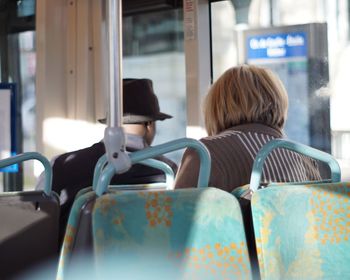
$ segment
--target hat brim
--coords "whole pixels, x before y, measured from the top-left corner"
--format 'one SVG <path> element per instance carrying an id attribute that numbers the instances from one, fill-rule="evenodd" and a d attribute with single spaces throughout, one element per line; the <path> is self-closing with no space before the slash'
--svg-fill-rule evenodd
<path id="1" fill-rule="evenodd" d="M 166 119 L 172 118 L 172 116 L 164 113 L 160 113 L 156 115 L 151 117 L 151 116 L 132 115 L 124 115 L 123 118 L 123 124 L 135 124 L 152 121 L 156 121 L 158 120 L 162 121 Z M 107 119 L 105 118 L 103 119 L 99 119 L 98 122 L 105 124 L 107 123 Z"/>
<path id="2" fill-rule="evenodd" d="M 155 117 L 155 120 L 160 120 L 162 121 L 166 119 L 172 118 L 172 116 L 161 112 Z"/>

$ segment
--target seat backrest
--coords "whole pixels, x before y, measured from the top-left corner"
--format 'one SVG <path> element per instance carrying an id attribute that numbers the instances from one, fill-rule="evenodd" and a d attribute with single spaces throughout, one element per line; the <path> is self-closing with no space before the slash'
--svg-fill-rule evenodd
<path id="1" fill-rule="evenodd" d="M 0 194 L 0 279 L 11 279 L 41 264 L 49 261 L 58 257 L 58 229 L 59 207 L 59 200 L 57 195 L 51 191 L 51 185 L 52 173 L 50 164 L 48 160 L 38 153 L 31 152 L 22 154 L 6 159 L 0 160 L 0 167 L 7 166 L 28 160 L 37 159 L 45 166 L 45 186 L 44 191 L 32 191 L 6 192 Z"/>
<path id="2" fill-rule="evenodd" d="M 87 190 L 82 190 L 77 198 L 74 202 L 72 209 L 69 216 L 67 228 L 61 252 L 59 266 L 57 276 L 60 280 L 70 273 L 70 269 L 73 257 L 77 251 L 86 251 L 86 249 L 91 252 L 91 242 L 87 239 L 85 237 L 90 234 L 91 228 L 91 211 L 95 202 L 95 192 Z M 203 144 L 192 139 L 184 139 L 186 138 L 172 141 L 168 143 L 155 146 L 139 151 L 130 154 L 133 163 L 140 162 L 159 155 L 162 154 L 190 146 L 198 150 L 201 160 L 201 166 L 199 180 L 198 184 L 207 185 L 209 179 L 210 169 L 210 158 L 209 153 Z M 112 165 L 107 165 L 102 173 L 101 171 L 106 161 L 102 157 L 98 162 L 95 169 L 95 175 L 94 184 L 100 183 L 101 189 L 96 191 L 102 195 L 107 189 L 109 183 L 116 171 Z M 155 166 L 155 161 L 151 162 L 148 160 L 147 164 L 151 163 L 156 167 L 160 167 L 167 173 L 167 178 L 172 179 L 172 175 L 164 169 L 164 164 Z M 84 237 L 85 242 L 80 242 L 79 237 Z"/>
<path id="3" fill-rule="evenodd" d="M 350 183 L 334 183 L 330 184 L 287 185 L 271 186 L 256 192 L 252 198 L 252 212 L 260 270 L 262 279 L 344 279 L 350 277 Z"/>
<path id="4" fill-rule="evenodd" d="M 107 164 L 107 158 L 104 154 L 98 161 L 95 167 L 92 187 L 81 189 L 76 195 L 75 199 L 81 198 L 79 203 L 75 204 L 73 218 L 70 223 L 66 233 L 69 235 L 68 240 L 64 241 L 64 245 L 62 251 L 62 257 L 60 261 L 60 271 L 63 271 L 65 259 L 70 259 L 73 252 L 79 257 L 79 255 L 92 252 L 92 242 L 91 213 L 95 200 L 94 201 L 95 196 L 93 191 L 95 190 L 100 176 L 104 166 Z M 153 159 L 148 159 L 140 162 L 142 164 L 162 170 L 165 174 L 166 182 L 162 183 L 139 184 L 125 185 L 114 185 L 109 187 L 110 191 L 141 190 L 155 190 L 172 188 L 174 180 L 174 173 L 170 166 L 161 161 Z M 75 242 L 69 242 L 73 240 Z"/>
<path id="5" fill-rule="evenodd" d="M 71 262 L 77 235 L 81 221 L 81 213 L 87 208 L 83 205 L 94 205 L 92 212 L 92 237 L 93 249 L 91 262 L 91 255 L 83 260 L 85 272 L 91 268 L 91 273 L 99 273 L 98 277 L 118 277 L 122 279 L 166 279 L 192 279 L 196 277 L 200 279 L 222 279 L 226 276 L 230 279 L 251 279 L 251 272 L 242 219 L 237 199 L 230 194 L 221 190 L 206 187 L 210 172 L 210 158 L 206 149 L 199 143 L 186 139 L 177 141 L 151 148 L 147 151 L 141 151 L 131 154 L 136 162 L 145 159 L 145 156 L 153 156 L 157 153 L 182 148 L 186 145 L 198 145 L 201 150 L 202 164 L 198 184 L 204 188 L 169 191 L 121 191 L 105 192 L 110 179 L 114 173 L 112 168 L 106 167 L 106 173 L 101 175 L 100 183 L 105 185 L 96 193 L 104 194 L 95 200 L 94 192 L 84 193 L 75 201 L 69 220 L 60 262 L 58 278 L 74 275 L 74 270 L 67 269 L 67 263 Z"/>
<path id="6" fill-rule="evenodd" d="M 237 199 L 230 194 L 221 190 L 212 188 L 170 191 L 142 192 L 125 192 L 105 194 L 97 199 L 93 213 L 93 240 L 97 270 L 100 276 L 107 277 L 112 273 L 117 276 L 132 279 L 139 277 L 145 273 L 149 273 L 157 279 L 161 276 L 167 275 L 167 279 L 251 279 L 251 271 L 240 209 Z"/>
<path id="7" fill-rule="evenodd" d="M 350 270 L 348 264 L 350 260 L 350 244 L 348 237 L 350 230 L 350 217 L 347 213 L 350 208 L 350 184 L 339 182 L 341 177 L 338 163 L 332 156 L 323 152 L 301 144 L 284 140 L 273 140 L 260 150 L 254 163 L 250 185 L 252 193 L 251 207 L 254 231 L 261 278 L 266 279 L 334 279 L 350 275 Z M 271 184 L 262 189 L 258 189 L 264 161 L 270 152 L 277 147 L 285 148 L 324 162 L 329 166 L 331 176 L 330 183 L 316 182 Z"/>

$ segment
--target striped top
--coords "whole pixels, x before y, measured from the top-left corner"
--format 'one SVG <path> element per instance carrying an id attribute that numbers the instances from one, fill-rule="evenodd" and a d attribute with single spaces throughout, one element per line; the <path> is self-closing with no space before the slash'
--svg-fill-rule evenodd
<path id="1" fill-rule="evenodd" d="M 260 148 L 270 140 L 283 137 L 282 133 L 278 130 L 261 124 L 246 124 L 231 128 L 217 135 L 208 137 L 201 139 L 201 142 L 205 144 L 210 153 L 212 161 L 212 166 L 209 185 L 223 189 L 231 192 L 235 188 L 249 183 L 254 160 Z M 275 182 L 296 182 L 317 180 L 321 180 L 321 178 L 316 162 L 306 157 L 285 149 L 275 149 L 268 157 L 265 162 L 263 170 L 262 183 Z M 194 150 L 188 148 L 184 155 L 177 175 L 175 184 L 176 188 L 184 188 L 196 186 L 199 172 L 199 158 Z"/>

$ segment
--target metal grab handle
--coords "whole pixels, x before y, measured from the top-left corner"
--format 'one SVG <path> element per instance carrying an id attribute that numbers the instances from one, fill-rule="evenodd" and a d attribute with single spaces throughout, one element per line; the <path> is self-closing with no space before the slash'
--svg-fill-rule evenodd
<path id="1" fill-rule="evenodd" d="M 207 187 L 208 185 L 211 168 L 211 160 L 209 152 L 205 146 L 200 142 L 196 140 L 187 138 L 183 138 L 167 142 L 169 143 L 162 144 L 144 149 L 130 154 L 130 158 L 132 163 L 139 162 L 148 158 L 152 158 L 166 153 L 185 148 L 189 147 L 194 149 L 198 152 L 200 160 L 200 167 L 198 180 L 197 187 Z M 115 173 L 114 165 L 108 164 L 99 178 L 98 187 L 97 185 L 96 193 L 99 197 L 107 190 L 109 182 Z"/>
<path id="2" fill-rule="evenodd" d="M 172 169 L 169 165 L 162 161 L 150 158 L 151 159 L 146 159 L 139 162 L 140 163 L 163 171 L 165 175 L 166 179 L 166 189 L 171 189 L 173 185 L 174 181 L 174 173 Z"/>
<path id="3" fill-rule="evenodd" d="M 52 168 L 49 161 L 42 155 L 40 153 L 34 152 L 27 152 L 25 153 L 19 154 L 12 157 L 1 160 L 0 161 L 0 168 L 4 167 L 18 163 L 29 160 L 31 160 L 35 159 L 41 162 L 44 167 L 45 176 L 44 185 L 44 191 L 46 195 L 50 195 L 51 193 L 52 177 Z"/>
<path id="4" fill-rule="evenodd" d="M 168 190 L 173 184 L 174 180 L 174 173 L 171 167 L 167 164 L 166 163 L 159 160 L 153 159 L 146 159 L 141 161 L 138 163 L 158 169 L 164 172 L 166 177 L 166 184 Z M 94 173 L 92 189 L 96 190 L 98 182 L 98 181 L 103 170 L 103 169 L 107 163 L 107 158 L 106 154 L 102 156 L 101 156 L 95 166 Z"/>
<path id="5" fill-rule="evenodd" d="M 262 174 L 263 166 L 265 160 L 272 151 L 277 148 L 284 148 L 298 153 L 323 162 L 329 165 L 331 173 L 331 178 L 332 182 L 339 182 L 341 179 L 341 174 L 340 167 L 338 163 L 334 157 L 329 154 L 311 147 L 295 142 L 287 140 L 278 139 L 274 139 L 269 142 L 260 149 L 256 157 L 253 165 L 252 172 L 250 180 L 250 190 L 253 192 L 257 191 L 258 187 L 259 187 Z"/>
<path id="6" fill-rule="evenodd" d="M 104 155 L 100 157 L 95 166 L 94 171 L 93 180 L 92 189 L 95 190 L 96 190 L 98 182 L 98 181 L 103 170 L 103 169 L 107 163 L 107 156 L 105 153 Z"/>

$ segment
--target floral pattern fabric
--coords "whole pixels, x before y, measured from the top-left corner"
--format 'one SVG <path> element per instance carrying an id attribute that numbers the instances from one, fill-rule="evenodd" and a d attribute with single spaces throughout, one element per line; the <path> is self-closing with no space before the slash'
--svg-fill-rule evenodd
<path id="1" fill-rule="evenodd" d="M 77 231 L 79 224 L 80 213 L 81 209 L 86 202 L 91 199 L 95 197 L 95 192 L 86 192 L 78 197 L 74 202 L 69 217 L 67 225 L 64 239 L 60 254 L 58 269 L 56 277 L 57 280 L 61 280 L 66 279 L 71 265 L 71 256 L 74 249 L 74 245 Z"/>
<path id="2" fill-rule="evenodd" d="M 212 188 L 203 189 L 187 189 L 172 191 L 109 193 L 97 199 L 93 213 L 93 240 L 98 272 L 113 271 L 119 274 L 128 267 L 140 268 L 135 273 L 142 273 L 141 267 L 146 263 L 149 269 L 154 266 L 151 274 L 159 276 L 158 271 L 164 271 L 168 279 L 251 279 L 251 272 L 240 208 L 236 198 L 230 194 L 221 190 Z"/>
<path id="3" fill-rule="evenodd" d="M 350 187 L 350 183 L 334 183 L 328 184 L 271 186 L 254 193 L 252 199 L 252 210 L 259 265 L 262 279 L 343 279 L 350 278 Z"/>

